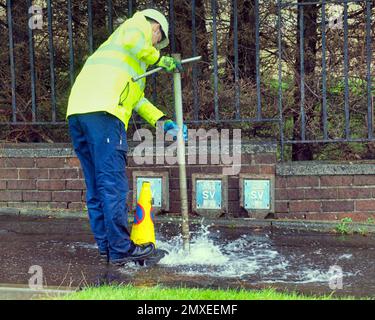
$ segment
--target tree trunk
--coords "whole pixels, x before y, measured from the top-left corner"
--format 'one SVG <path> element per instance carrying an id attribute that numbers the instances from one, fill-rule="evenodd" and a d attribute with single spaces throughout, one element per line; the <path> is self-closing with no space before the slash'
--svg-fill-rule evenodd
<path id="1" fill-rule="evenodd" d="M 181 53 L 183 57 L 187 57 L 192 56 L 192 39 L 194 30 L 192 28 L 192 7 L 191 1 L 174 1 L 175 26 L 175 30 L 179 30 L 176 34 L 176 52 Z M 205 16 L 205 8 L 203 0 L 196 0 L 195 21 L 196 47 L 197 55 L 202 55 L 202 61 L 206 63 L 200 63 L 196 65 L 199 70 L 200 74 L 204 73 L 207 68 L 207 64 L 210 62 L 208 45 L 210 40 L 207 36 L 207 32 Z"/>
<path id="2" fill-rule="evenodd" d="M 30 70 L 29 47 L 28 24 L 28 6 L 26 1 L 20 1 L 16 3 L 13 0 L 12 5 L 13 33 L 14 51 L 16 82 L 16 94 L 17 114 L 22 114 L 25 119 L 31 117 L 31 89 L 30 85 L 31 81 Z M 25 109 L 26 106 L 30 101 L 29 108 Z"/>
<path id="3" fill-rule="evenodd" d="M 256 78 L 256 41 L 255 43 L 256 36 L 255 34 L 256 30 L 255 7 L 255 0 L 238 0 L 238 52 L 239 78 L 244 78 L 255 82 Z M 234 13 L 232 8 L 229 40 L 228 45 L 228 57 L 229 61 L 228 72 L 234 80 L 235 53 L 234 44 Z M 232 7 L 233 9 L 233 1 L 232 3 Z"/>
<path id="4" fill-rule="evenodd" d="M 317 18 L 319 9 L 317 5 L 303 5 L 303 18 L 304 60 L 303 58 L 305 83 L 312 89 L 314 88 L 314 72 L 316 64 L 317 42 L 317 29 L 318 25 Z M 299 49 L 300 47 L 300 12 L 299 10 L 297 21 L 297 42 L 295 64 L 295 70 L 297 70 L 295 81 L 295 92 L 294 96 L 295 104 L 295 110 L 293 113 L 294 126 L 293 133 L 293 140 L 301 140 L 301 112 L 300 108 L 301 102 L 301 53 Z M 305 85 L 305 99 L 304 106 L 306 118 L 306 138 L 307 140 L 311 131 L 310 126 L 314 116 L 314 107 L 317 101 L 316 98 L 309 89 Z M 310 144 L 294 144 L 292 148 L 292 160 L 313 160 L 313 146 Z M 305 0 L 299 0 L 299 4 L 307 1 Z"/>
<path id="5" fill-rule="evenodd" d="M 93 24 L 94 46 L 94 50 L 95 50 L 107 39 L 109 35 L 109 31 L 107 27 L 107 21 L 108 17 L 106 7 L 107 9 L 107 1 L 105 0 L 94 0 L 92 6 L 93 20 Z"/>

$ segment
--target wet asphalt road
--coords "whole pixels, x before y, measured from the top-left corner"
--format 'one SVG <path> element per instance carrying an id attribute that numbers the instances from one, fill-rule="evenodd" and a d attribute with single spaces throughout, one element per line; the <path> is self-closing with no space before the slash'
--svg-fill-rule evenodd
<path id="1" fill-rule="evenodd" d="M 341 236 L 323 233 L 264 228 L 220 228 L 220 236 L 216 236 L 219 243 L 224 236 L 225 241 L 234 241 L 246 233 L 252 240 L 267 244 L 270 252 L 275 252 L 287 262 L 286 268 L 270 272 L 264 272 L 260 269 L 255 273 L 228 278 L 224 277 L 210 276 L 208 272 L 184 274 L 178 267 L 167 267 L 160 265 L 150 268 L 122 269 L 104 264 L 100 262 L 88 222 L 84 219 L 63 219 L 4 216 L 0 216 L 0 284 L 14 284 L 27 286 L 33 274 L 29 272 L 31 266 L 40 266 L 43 271 L 43 285 L 64 288 L 73 288 L 91 285 L 130 283 L 140 286 L 162 284 L 168 286 L 177 286 L 221 288 L 257 288 L 272 287 L 282 290 L 295 291 L 308 294 L 329 294 L 333 291 L 326 281 L 300 281 L 301 270 L 306 266 L 318 270 L 327 270 L 333 265 L 338 265 L 351 276 L 344 277 L 343 288 L 335 290 L 335 295 L 347 295 L 375 297 L 375 237 L 371 235 L 364 237 L 359 235 L 349 236 Z M 167 237 L 176 235 L 179 231 L 178 226 L 168 225 L 158 225 L 158 232 Z M 265 259 L 263 269 L 269 268 L 270 260 Z"/>

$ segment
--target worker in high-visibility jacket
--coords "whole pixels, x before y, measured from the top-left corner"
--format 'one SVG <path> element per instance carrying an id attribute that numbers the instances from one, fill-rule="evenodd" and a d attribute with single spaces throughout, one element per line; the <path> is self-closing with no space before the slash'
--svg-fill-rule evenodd
<path id="1" fill-rule="evenodd" d="M 173 57 L 161 56 L 160 50 L 168 45 L 168 22 L 163 14 L 153 9 L 147 9 L 136 13 L 118 27 L 112 35 L 87 59 L 72 88 L 68 102 L 67 115 L 70 133 L 75 151 L 80 161 L 86 184 L 86 200 L 91 228 L 99 249 L 100 256 L 115 265 L 121 265 L 135 259 L 143 259 L 152 254 L 154 249 L 152 245 L 140 246 L 131 242 L 127 224 L 128 216 L 127 195 L 129 190 L 126 169 L 128 145 L 126 139 L 126 132 L 133 109 L 154 127 L 159 123 L 163 124 L 164 130 L 175 136 L 179 128 L 174 121 L 167 118 L 165 114 L 144 97 L 145 79 L 135 82 L 130 78 L 143 74 L 149 65 L 157 65 L 170 72 L 182 66 Z M 186 125 L 183 132 L 186 134 Z"/>

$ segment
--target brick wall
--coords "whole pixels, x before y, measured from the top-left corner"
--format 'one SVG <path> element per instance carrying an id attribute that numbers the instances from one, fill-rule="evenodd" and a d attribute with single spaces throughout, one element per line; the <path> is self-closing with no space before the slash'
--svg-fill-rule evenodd
<path id="1" fill-rule="evenodd" d="M 41 208 L 82 210 L 85 206 L 85 189 L 82 171 L 78 160 L 75 156 L 69 145 L 29 145 L 22 145 L 8 146 L 0 150 L 0 207 L 29 208 Z M 276 168 L 275 144 L 270 144 L 245 146 L 241 159 L 241 173 L 258 174 L 275 174 Z M 128 158 L 127 174 L 129 179 L 129 188 L 133 187 L 132 175 L 133 171 L 147 170 L 168 172 L 170 191 L 170 213 L 172 214 L 180 211 L 179 196 L 179 170 L 177 165 L 137 165 L 130 154 Z M 230 176 L 228 180 L 228 213 L 233 216 L 240 216 L 246 214 L 240 209 L 239 176 Z M 192 186 L 191 174 L 196 173 L 221 174 L 225 165 L 221 163 L 212 165 L 187 165 L 187 180 L 190 211 L 192 198 L 191 194 Z M 130 209 L 132 209 L 131 201 L 133 194 L 131 189 L 128 196 Z"/>
<path id="2" fill-rule="evenodd" d="M 170 193 L 169 197 L 170 201 L 170 212 L 175 213 L 180 211 L 180 205 L 179 201 L 180 197 L 179 188 L 179 170 L 177 166 L 159 165 L 149 165 L 137 166 L 130 157 L 128 170 L 129 184 L 131 186 L 133 185 L 132 176 L 132 171 L 151 170 L 157 172 L 163 172 L 167 171 L 169 175 L 169 181 Z M 253 174 L 275 174 L 276 168 L 276 156 L 275 152 L 266 152 L 259 154 L 242 154 L 241 161 L 241 168 L 240 173 Z M 247 215 L 247 213 L 243 212 L 240 207 L 239 178 L 239 174 L 235 176 L 228 176 L 228 213 L 235 217 Z M 192 174 L 196 173 L 213 174 L 222 174 L 222 171 L 225 166 L 221 163 L 217 165 L 186 165 L 188 194 L 189 212 L 192 212 Z M 132 190 L 129 195 L 129 199 L 132 199 Z"/>
<path id="3" fill-rule="evenodd" d="M 275 174 L 275 209 L 277 218 L 320 220 L 335 220 L 351 216 L 354 220 L 365 220 L 370 217 L 375 217 L 375 163 L 325 163 L 315 162 L 293 163 L 276 163 L 276 147 L 267 145 L 262 147 L 257 146 L 243 147 L 241 173 L 252 174 Z M 69 145 L 47 145 L 20 145 L 0 148 L 0 208 L 48 208 L 52 209 L 81 210 L 85 207 L 85 189 L 83 177 L 79 162 Z M 132 187 L 132 171 L 148 170 L 168 172 L 170 191 L 170 214 L 179 212 L 179 177 L 178 166 L 136 165 L 130 155 L 128 173 L 130 187 Z M 239 176 L 228 176 L 228 213 L 235 217 L 243 217 L 248 215 L 240 207 Z M 188 198 L 191 212 L 191 198 L 192 182 L 191 177 L 192 173 L 221 174 L 224 165 L 198 165 L 187 165 Z M 131 205 L 132 189 L 128 198 Z"/>
<path id="4" fill-rule="evenodd" d="M 67 157 L 24 157 L 0 158 L 0 207 L 33 208 L 72 209 L 77 209 L 81 210 L 84 206 L 85 191 L 83 178 L 78 159 L 72 155 Z"/>
<path id="5" fill-rule="evenodd" d="M 375 218 L 375 174 L 374 170 L 375 164 L 358 162 L 358 163 L 332 165 L 312 163 L 309 169 L 309 163 L 303 164 L 295 164 L 294 169 L 286 173 L 287 170 L 278 165 L 278 173 L 276 177 L 276 203 L 275 205 L 278 218 L 319 220 L 339 220 L 345 217 L 349 217 L 356 221 L 363 221 L 369 218 Z"/>

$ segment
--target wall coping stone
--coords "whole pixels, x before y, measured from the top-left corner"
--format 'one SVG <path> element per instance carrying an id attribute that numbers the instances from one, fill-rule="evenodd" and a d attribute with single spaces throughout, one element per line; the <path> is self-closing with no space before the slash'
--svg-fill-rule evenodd
<path id="1" fill-rule="evenodd" d="M 278 163 L 276 166 L 276 176 L 307 176 L 336 175 L 375 175 L 375 161 L 354 161 L 342 162 L 309 161 L 295 161 L 297 162 Z"/>
<path id="2" fill-rule="evenodd" d="M 48 143 L 22 143 L 16 144 L 6 143 L 4 144 L 0 144 L 0 157 L 49 157 L 74 157 L 75 153 L 70 143 L 56 143 L 52 144 Z M 273 142 L 242 141 L 242 153 L 245 154 L 270 153 L 275 153 L 277 149 L 277 144 Z M 128 155 L 132 156 L 136 144 L 129 144 L 129 150 Z M 186 148 L 186 155 L 191 154 L 188 145 Z M 208 153 L 211 154 L 211 148 L 208 143 Z M 167 142 L 164 146 L 167 147 Z"/>
<path id="3" fill-rule="evenodd" d="M 375 160 L 360 160 L 356 161 L 300 161 L 280 163 L 276 163 L 276 176 L 285 176 L 340 175 L 375 175 Z M 0 144 L 0 158 L 4 158 L 21 157 L 25 158 L 44 157 L 75 157 L 75 153 L 70 143 L 6 143 Z M 242 141 L 242 154 L 275 153 L 277 149 L 277 143 L 271 142 L 249 141 Z M 132 156 L 134 149 L 134 145 L 129 145 L 129 156 Z M 189 148 L 186 146 L 186 155 L 189 155 Z M 210 146 L 208 146 L 208 151 L 210 154 Z"/>

